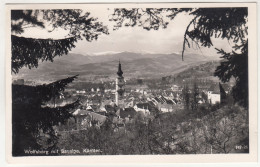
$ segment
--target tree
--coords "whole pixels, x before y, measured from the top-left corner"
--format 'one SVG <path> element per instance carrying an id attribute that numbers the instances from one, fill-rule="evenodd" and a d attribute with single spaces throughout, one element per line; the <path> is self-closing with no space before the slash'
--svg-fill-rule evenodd
<path id="1" fill-rule="evenodd" d="M 12 73 L 18 73 L 22 67 L 33 68 L 38 68 L 38 61 L 53 61 L 54 57 L 66 54 L 74 47 L 76 42 L 84 38 L 89 42 L 97 38 L 101 33 L 108 34 L 107 28 L 99 22 L 97 22 L 95 18 L 89 17 L 90 13 L 83 14 L 81 10 L 11 10 L 11 29 L 12 33 L 11 37 L 12 55 Z M 50 107 L 48 104 L 52 100 L 59 96 L 60 93 L 64 91 L 66 85 L 72 82 L 77 76 L 73 76 L 48 84 L 35 86 L 23 85 L 12 85 L 12 115 L 13 145 L 12 150 L 13 156 L 19 156 L 24 155 L 24 149 L 51 149 L 57 146 L 57 137 L 53 128 L 60 123 L 64 123 L 71 117 L 73 109 L 79 105 L 79 100 L 67 105 Z M 26 28 L 37 27 L 48 29 L 48 24 L 51 25 L 52 30 L 48 30 L 50 32 L 57 28 L 61 28 L 68 32 L 67 36 L 62 39 L 38 39 L 21 36 Z"/>
<path id="2" fill-rule="evenodd" d="M 22 67 L 27 67 L 30 69 L 34 67 L 38 67 L 39 60 L 44 61 L 53 61 L 53 58 L 57 56 L 61 56 L 68 53 L 71 49 L 75 47 L 75 43 L 79 40 L 85 39 L 90 42 L 95 39 L 97 39 L 99 35 L 104 34 L 108 34 L 108 29 L 101 22 L 97 22 L 97 18 L 89 17 L 90 13 L 83 14 L 81 10 L 11 10 L 11 18 L 12 22 L 11 26 L 12 36 L 11 34 L 12 52 L 12 72 L 17 74 Z M 43 39 L 23 37 L 22 34 L 26 28 L 38 27 L 48 29 L 48 24 L 50 24 L 52 29 L 47 32 L 52 32 L 54 29 L 61 28 L 68 32 L 67 36 L 62 39 Z"/>
<path id="3" fill-rule="evenodd" d="M 79 105 L 79 101 L 78 100 L 70 104 L 63 106 L 50 107 L 46 105 L 49 101 L 58 96 L 60 92 L 64 91 L 65 86 L 76 78 L 76 76 L 71 77 L 54 82 L 47 85 L 30 86 L 26 85 L 12 85 L 12 118 L 13 140 L 13 155 L 15 156 L 24 155 L 24 149 L 30 149 L 28 148 L 37 149 L 44 148 L 49 149 L 54 148 L 57 142 L 55 134 L 53 127 L 60 123 L 64 124 L 66 120 L 72 117 L 72 109 Z M 42 143 L 46 138 L 47 142 Z"/>
<path id="4" fill-rule="evenodd" d="M 141 79 L 137 79 L 137 83 L 141 85 L 143 84 L 143 80 Z"/>
<path id="5" fill-rule="evenodd" d="M 198 100 L 199 92 L 199 91 L 196 81 L 195 81 L 193 86 L 192 95 L 191 107 L 192 111 L 197 111 L 198 107 L 198 102 L 199 98 Z"/>
<path id="6" fill-rule="evenodd" d="M 248 121 L 247 111 L 245 109 L 238 106 L 235 106 L 233 109 L 225 107 L 210 114 L 203 118 L 203 126 L 205 126 L 200 129 L 203 131 L 202 136 L 204 138 L 204 142 L 201 142 L 201 146 L 211 146 L 213 154 L 214 153 L 225 153 L 236 152 L 240 150 L 236 150 L 236 146 L 241 144 L 247 146 L 247 149 L 241 150 L 245 153 L 249 151 L 248 148 L 248 141 L 249 143 L 248 135 L 249 137 L 248 130 L 249 130 L 247 121 Z M 222 116 L 219 115 L 221 114 Z"/>
<path id="7" fill-rule="evenodd" d="M 221 50 L 220 49 L 218 53 L 223 54 L 222 58 L 226 60 L 221 62 L 220 66 L 218 66 L 215 72 L 215 75 L 221 78 L 222 82 L 227 82 L 233 77 L 234 77 L 236 81 L 236 85 L 232 88 L 232 94 L 235 101 L 246 108 L 248 108 L 248 41 L 246 41 L 246 43 L 239 46 L 236 46 L 236 50 L 241 49 L 241 53 L 240 54 L 234 51 L 230 53 L 226 53 L 225 51 Z"/>
<path id="8" fill-rule="evenodd" d="M 182 92 L 183 96 L 183 100 L 184 108 L 187 110 L 191 109 L 190 108 L 190 91 L 188 85 L 185 85 Z"/>
<path id="9" fill-rule="evenodd" d="M 185 31 L 182 52 L 182 58 L 184 57 L 184 53 L 186 46 L 190 47 L 190 40 L 198 46 L 209 47 L 215 46 L 212 42 L 212 38 L 217 38 L 226 39 L 234 43 L 233 50 L 231 53 L 227 53 L 220 49 L 217 49 L 219 54 L 222 54 L 223 59 L 221 65 L 216 68 L 215 76 L 219 77 L 223 82 L 227 82 L 233 76 L 236 80 L 236 85 L 233 87 L 232 92 L 235 101 L 246 108 L 248 107 L 248 54 L 247 50 L 248 46 L 247 34 L 248 24 L 247 26 L 248 10 L 246 7 L 239 7 L 235 8 L 160 8 L 148 8 L 144 9 L 140 8 L 127 9 L 123 8 L 119 8 L 115 9 L 111 17 L 111 20 L 116 22 L 115 30 L 123 26 L 131 27 L 136 26 L 140 26 L 147 30 L 157 30 L 161 27 L 166 29 L 169 22 L 164 18 L 166 17 L 172 21 L 178 14 L 186 12 L 193 17 L 187 26 Z"/>

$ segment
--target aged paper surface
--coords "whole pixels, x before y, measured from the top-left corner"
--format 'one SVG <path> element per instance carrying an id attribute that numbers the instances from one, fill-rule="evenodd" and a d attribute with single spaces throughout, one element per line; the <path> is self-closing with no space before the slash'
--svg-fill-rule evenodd
<path id="1" fill-rule="evenodd" d="M 6 158 L 9 164 L 116 164 L 120 163 L 124 164 L 137 163 L 147 163 L 151 164 L 156 163 L 206 163 L 245 162 L 256 162 L 258 154 L 257 149 L 258 144 L 257 141 L 257 87 L 257 41 L 256 36 L 257 32 L 256 7 L 256 3 L 146 3 L 116 4 L 110 3 L 108 4 L 18 4 L 6 5 L 6 21 L 7 23 L 6 32 L 6 108 Z M 249 90 L 249 141 L 249 153 L 230 153 L 228 154 L 211 152 L 206 154 L 197 154 L 193 153 L 185 154 L 162 154 L 156 155 L 152 154 L 148 155 L 65 155 L 65 154 L 57 156 L 31 156 L 30 154 L 27 156 L 13 156 L 12 151 L 12 95 L 12 83 L 14 79 L 13 77 L 11 65 L 12 50 L 11 39 L 11 11 L 14 10 L 58 9 L 79 9 L 96 11 L 93 13 L 102 13 L 104 9 L 125 8 L 206 8 L 237 8 L 240 7 L 244 7 L 248 8 L 248 56 L 248 76 L 249 80 L 248 84 Z M 27 35 L 37 36 L 37 33 L 43 33 L 40 31 L 30 31 Z M 58 33 L 54 37 L 59 38 L 62 32 Z M 140 39 L 136 39 L 137 42 L 142 40 Z M 131 32 L 127 32 L 131 37 Z M 100 45 L 101 48 L 106 45 Z M 102 41 L 102 37 L 98 40 Z M 123 75 L 127 75 L 126 71 Z M 239 145 L 236 149 L 240 149 Z M 101 51 L 105 52 L 102 48 Z M 112 44 L 115 41 L 111 41 Z"/>

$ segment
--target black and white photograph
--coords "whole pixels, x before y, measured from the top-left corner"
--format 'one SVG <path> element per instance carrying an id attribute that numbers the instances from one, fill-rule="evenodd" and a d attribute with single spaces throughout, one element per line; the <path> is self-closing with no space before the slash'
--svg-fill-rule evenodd
<path id="1" fill-rule="evenodd" d="M 256 131 L 257 125 L 250 123 L 256 119 L 257 109 L 250 106 L 257 106 L 256 92 L 251 85 L 257 69 L 250 70 L 251 62 L 256 62 L 256 45 L 252 45 L 255 41 L 250 38 L 256 27 L 256 20 L 249 17 L 256 14 L 254 3 L 251 11 L 246 3 L 230 5 L 221 4 L 199 5 L 185 4 L 181 6 L 173 3 L 165 4 L 101 4 L 68 5 L 64 7 L 57 5 L 31 7 L 27 5 L 11 5 L 8 9 L 9 29 L 10 33 L 7 37 L 10 41 L 10 69 L 6 75 L 10 75 L 10 115 L 10 153 L 13 158 L 44 156 L 53 157 L 93 156 L 142 155 L 172 156 L 201 155 L 240 155 L 251 156 L 255 151 Z"/>

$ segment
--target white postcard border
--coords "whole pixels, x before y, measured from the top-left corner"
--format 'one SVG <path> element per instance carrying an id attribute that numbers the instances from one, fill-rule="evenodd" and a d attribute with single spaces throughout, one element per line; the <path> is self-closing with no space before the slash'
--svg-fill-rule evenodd
<path id="1" fill-rule="evenodd" d="M 250 150 L 250 154 L 224 154 L 190 155 L 139 155 L 93 156 L 59 156 L 55 157 L 51 156 L 27 157 L 12 157 L 11 152 L 12 141 L 11 110 L 11 46 L 10 9 L 37 9 L 70 8 L 82 8 L 83 4 L 37 4 L 15 5 L 16 4 L 6 5 L 6 21 L 7 25 L 6 32 L 6 159 L 8 163 L 15 164 L 75 164 L 138 164 L 177 163 L 219 163 L 236 162 L 234 163 L 243 162 L 257 162 L 258 153 L 257 151 L 258 145 L 257 136 L 258 132 L 257 127 L 257 104 L 258 100 L 257 95 L 257 78 L 258 74 L 257 67 L 257 24 L 256 15 L 257 17 L 256 3 L 176 3 L 156 3 L 140 4 L 142 3 L 135 4 L 129 3 L 131 4 L 88 4 L 89 6 L 104 5 L 114 7 L 156 7 L 221 7 L 248 7 L 249 46 L 248 51 L 249 49 L 249 132 L 250 130 L 249 138 L 250 142 L 249 146 Z"/>

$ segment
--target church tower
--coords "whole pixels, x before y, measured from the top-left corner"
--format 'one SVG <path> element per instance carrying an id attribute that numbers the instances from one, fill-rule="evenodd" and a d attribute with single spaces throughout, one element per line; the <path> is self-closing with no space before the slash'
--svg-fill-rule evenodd
<path id="1" fill-rule="evenodd" d="M 122 72 L 121 66 L 120 59 L 119 62 L 117 75 L 116 82 L 116 88 L 115 97 L 116 105 L 119 106 L 119 101 L 122 97 L 124 93 L 125 90 L 124 89 L 125 83 L 123 75 L 123 70 Z"/>

